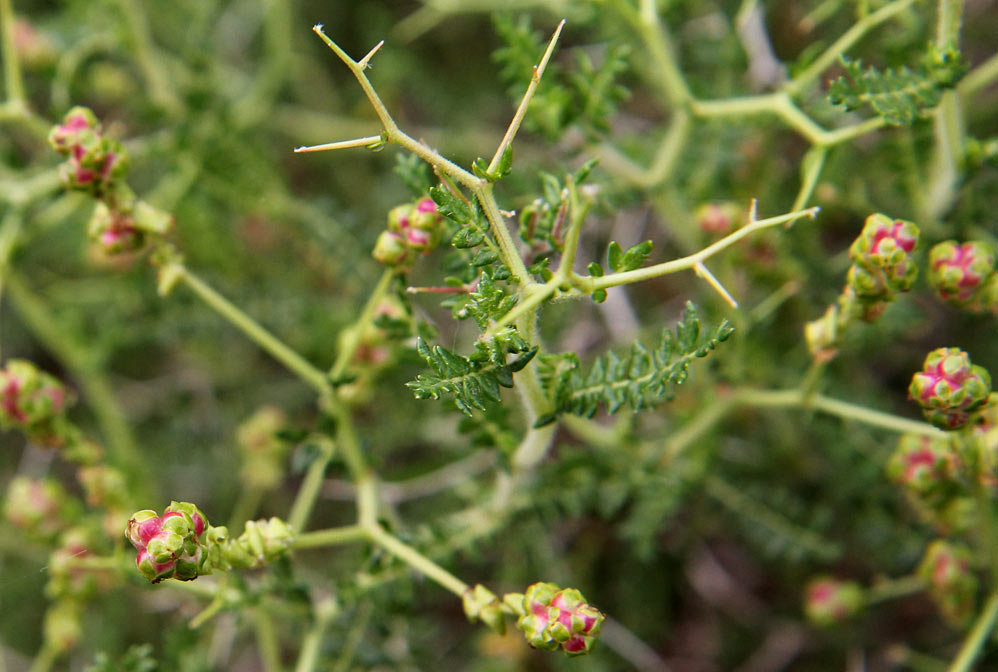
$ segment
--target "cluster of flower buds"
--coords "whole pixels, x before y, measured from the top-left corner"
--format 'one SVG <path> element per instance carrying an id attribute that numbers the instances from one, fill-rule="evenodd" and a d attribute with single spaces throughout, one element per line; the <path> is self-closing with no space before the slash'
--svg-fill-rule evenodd
<path id="1" fill-rule="evenodd" d="M 4 507 L 5 518 L 12 526 L 20 530 L 28 537 L 50 542 L 62 531 L 68 527 L 79 517 L 80 509 L 77 501 L 70 496 L 58 482 L 50 479 L 39 480 L 20 475 L 14 477 L 8 485 Z"/>
<path id="2" fill-rule="evenodd" d="M 13 428 L 21 430 L 31 438 L 46 444 L 56 446 L 64 445 L 71 436 L 71 428 L 65 416 L 65 410 L 73 400 L 71 393 L 54 377 L 41 371 L 27 360 L 9 360 L 4 369 L 0 370 L 0 428 Z"/>
<path id="3" fill-rule="evenodd" d="M 140 572 L 154 584 L 165 579 L 192 580 L 216 569 L 225 571 L 234 568 L 258 567 L 273 561 L 288 552 L 295 535 L 285 522 L 277 518 L 247 522 L 244 532 L 236 539 L 229 538 L 227 527 L 211 527 L 205 516 L 194 504 L 173 501 L 161 517 L 151 510 L 137 511 L 128 522 L 125 533 L 137 551 L 136 563 Z"/>
<path id="4" fill-rule="evenodd" d="M 903 489 L 910 503 L 921 518 L 944 534 L 957 533 L 969 530 L 976 522 L 976 505 L 969 486 L 976 460 L 968 460 L 961 437 L 953 435 L 942 437 L 933 437 L 917 434 L 906 434 L 901 437 L 895 450 L 887 464 L 887 476 Z"/>
<path id="5" fill-rule="evenodd" d="M 210 528 L 205 536 L 209 554 L 209 568 L 224 570 L 235 568 L 256 568 L 272 562 L 286 554 L 295 538 L 293 531 L 283 520 L 273 517 L 268 520 L 247 521 L 243 533 L 236 539 L 229 538 L 227 528 L 222 526 Z"/>
<path id="6" fill-rule="evenodd" d="M 59 173 L 61 181 L 69 189 L 83 191 L 99 199 L 107 197 L 121 182 L 129 167 L 129 156 L 119 142 L 105 137 L 100 123 L 92 111 L 84 107 L 74 107 L 65 116 L 62 124 L 54 127 L 49 134 L 49 142 L 54 149 L 67 157 L 67 161 L 60 166 Z"/>
<path id="7" fill-rule="evenodd" d="M 929 593 L 946 619 L 958 627 L 964 625 L 974 616 L 976 598 L 979 582 L 971 567 L 971 550 L 965 546 L 942 540 L 936 540 L 929 545 L 916 573 L 927 583 Z"/>
<path id="8" fill-rule="evenodd" d="M 912 222 L 892 218 L 880 213 L 869 216 L 860 235 L 850 247 L 850 254 L 853 264 L 849 271 L 847 283 L 863 301 L 891 301 L 897 293 L 909 291 L 917 275 L 917 267 L 910 256 L 918 242 L 919 230 Z"/>
<path id="9" fill-rule="evenodd" d="M 822 317 L 805 325 L 805 337 L 812 355 L 820 359 L 831 359 L 835 354 L 843 333 L 858 320 L 871 322 L 877 319 L 899 292 L 908 292 L 917 276 L 917 267 L 910 254 L 918 244 L 919 228 L 912 222 L 891 218 L 879 212 L 868 217 L 860 235 L 850 247 L 850 257 L 853 262 L 847 276 L 847 284 L 836 303 L 830 306 Z"/>
<path id="10" fill-rule="evenodd" d="M 279 437 L 278 432 L 286 425 L 286 419 L 282 410 L 275 406 L 269 405 L 262 407 L 240 425 L 237 431 L 237 441 L 243 460 L 241 472 L 241 482 L 252 491 L 269 490 L 277 486 L 285 475 L 284 459 L 291 445 Z"/>
<path id="11" fill-rule="evenodd" d="M 909 397 L 920 405 L 927 420 L 939 428 L 950 430 L 964 426 L 974 413 L 984 407 L 991 394 L 991 380 L 988 371 L 982 367 L 972 364 L 967 353 L 957 348 L 939 348 L 929 353 L 923 365 L 923 370 L 913 376 L 909 389 Z"/>
<path id="12" fill-rule="evenodd" d="M 560 649 L 570 656 L 583 655 L 589 653 L 598 638 L 604 615 L 588 603 L 578 590 L 570 588 L 562 589 L 554 583 L 541 583 L 530 585 L 524 594 L 506 594 L 503 601 L 518 617 L 516 625 L 524 634 L 531 647 L 543 650 L 553 650 Z"/>
<path id="13" fill-rule="evenodd" d="M 128 154 L 120 143 L 105 137 L 101 125 L 91 110 L 83 107 L 74 107 L 67 114 L 62 123 L 51 130 L 48 140 L 55 150 L 67 156 L 67 160 L 59 168 L 61 179 L 66 188 L 88 193 L 99 201 L 88 225 L 88 235 L 106 254 L 116 254 L 136 250 L 144 245 L 149 234 L 164 235 L 172 225 L 172 216 L 137 199 L 124 180 L 129 167 Z"/>
<path id="14" fill-rule="evenodd" d="M 984 242 L 974 241 L 961 244 L 953 240 L 940 243 L 931 249 L 929 257 L 929 282 L 941 298 L 955 305 L 976 312 L 987 312 L 998 313 L 998 272 L 996 272 L 996 256 L 990 245 Z"/>
<path id="15" fill-rule="evenodd" d="M 372 255 L 379 263 L 392 268 L 403 269 L 411 263 L 417 254 L 427 254 L 438 246 L 442 233 L 442 216 L 438 211 L 436 203 L 430 197 L 423 197 L 412 203 L 401 205 L 394 208 L 388 213 L 388 228 L 378 236 Z"/>
<path id="16" fill-rule="evenodd" d="M 143 576 L 154 583 L 170 578 L 182 580 L 193 580 L 203 572 L 208 555 L 201 538 L 208 525 L 206 517 L 191 503 L 173 501 L 161 517 L 151 510 L 144 510 L 134 513 L 126 526 L 126 536 L 137 550 L 136 564 Z"/>
<path id="17" fill-rule="evenodd" d="M 93 526 L 80 525 L 68 529 L 60 536 L 59 545 L 51 554 L 48 565 L 49 580 L 44 591 L 50 599 L 60 599 L 71 598 L 85 601 L 101 590 L 107 589 L 115 582 L 114 570 L 110 568 L 99 570 L 83 566 L 88 555 L 99 555 L 94 549 L 99 549 L 103 540 Z"/>
<path id="18" fill-rule="evenodd" d="M 811 581 L 806 588 L 804 609 L 806 617 L 814 624 L 823 627 L 838 625 L 850 619 L 864 607 L 866 600 L 864 592 L 860 585 L 851 581 L 845 581 L 830 577 L 820 577 Z"/>

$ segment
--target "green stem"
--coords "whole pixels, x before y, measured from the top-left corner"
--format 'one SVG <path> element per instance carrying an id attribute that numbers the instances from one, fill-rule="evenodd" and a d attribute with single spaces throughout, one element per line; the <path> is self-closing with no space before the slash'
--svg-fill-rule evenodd
<path id="1" fill-rule="evenodd" d="M 172 114 L 180 111 L 181 105 L 172 85 L 172 80 L 163 67 L 164 60 L 154 52 L 154 44 L 149 28 L 149 22 L 142 10 L 141 4 L 130 0 L 118 0 L 117 5 L 125 21 L 135 59 L 146 81 L 148 95 L 156 103 Z"/>
<path id="2" fill-rule="evenodd" d="M 827 157 L 828 149 L 821 146 L 815 146 L 810 149 L 804 157 L 801 170 L 802 174 L 802 183 L 791 210 L 795 211 L 803 209 L 810 200 Z"/>
<path id="3" fill-rule="evenodd" d="M 0 51 L 4 65 L 4 76 L 6 101 L 22 109 L 26 107 L 26 102 L 19 57 L 14 42 L 14 20 L 13 9 L 11 0 L 0 0 Z"/>
<path id="4" fill-rule="evenodd" d="M 575 283 L 584 293 L 589 294 L 598 289 L 634 283 L 677 272 L 690 269 L 737 242 L 754 232 L 780 224 L 789 223 L 804 217 L 814 217 L 819 209 L 811 208 L 806 210 L 797 211 L 775 217 L 752 221 L 731 234 L 694 254 L 689 256 L 635 270 L 611 274 L 606 276 L 583 278 L 576 276 Z"/>
<path id="5" fill-rule="evenodd" d="M 998 78 L 998 52 L 979 65 L 964 77 L 957 86 L 958 93 L 963 97 L 969 96 L 985 87 Z"/>
<path id="6" fill-rule="evenodd" d="M 331 546 L 340 545 L 366 540 L 368 536 L 367 528 L 361 525 L 351 525 L 320 530 L 299 534 L 291 545 L 292 549 L 298 550 Z"/>
<path id="7" fill-rule="evenodd" d="M 784 91 L 791 95 L 797 95 L 806 86 L 816 79 L 844 53 L 863 37 L 868 32 L 878 25 L 884 22 L 903 11 L 913 4 L 914 0 L 898 0 L 888 4 L 857 22 L 834 42 L 805 69 L 784 86 Z"/>
<path id="8" fill-rule="evenodd" d="M 736 394 L 736 399 L 739 404 L 760 407 L 793 407 L 812 408 L 844 419 L 857 421 L 872 426 L 900 433 L 913 433 L 933 437 L 943 437 L 945 433 L 926 423 L 908 419 L 816 394 L 808 401 L 800 390 L 765 390 L 742 388 Z"/>
<path id="9" fill-rule="evenodd" d="M 53 647 L 46 642 L 35 657 L 28 672 L 49 672 L 61 654 Z"/>
<path id="10" fill-rule="evenodd" d="M 965 640 L 957 656 L 950 665 L 947 672 L 969 672 L 972 668 L 975 661 L 979 657 L 988 638 L 994 628 L 996 620 L 998 620 L 998 592 L 991 595 L 971 631 Z"/>
<path id="11" fill-rule="evenodd" d="M 324 634 L 330 623 L 339 611 L 337 604 L 333 598 L 326 598 L 316 603 L 314 611 L 315 617 L 312 625 L 303 637 L 300 654 L 294 672 L 313 672 L 317 669 Z"/>
<path id="12" fill-rule="evenodd" d="M 866 593 L 866 604 L 870 605 L 908 596 L 925 590 L 926 584 L 923 579 L 915 575 L 911 575 L 892 579 L 875 582 Z"/>
<path id="13" fill-rule="evenodd" d="M 422 573 L 459 597 L 463 597 L 469 586 L 412 547 L 404 543 L 377 525 L 365 528 L 369 540 L 397 557 L 414 569 Z"/>
<path id="14" fill-rule="evenodd" d="M 173 263 L 172 272 L 214 310 L 245 334 L 249 338 L 317 391 L 323 397 L 332 396 L 332 387 L 327 376 L 263 327 L 257 322 L 195 275 L 186 267 L 178 263 Z"/>
<path id="15" fill-rule="evenodd" d="M 309 466 L 305 476 L 297 494 L 288 518 L 288 525 L 297 533 L 302 533 L 320 491 L 326 469 L 335 451 L 335 444 L 327 437 L 318 437 L 320 452 Z"/>
<path id="16" fill-rule="evenodd" d="M 272 619 L 265 608 L 261 606 L 253 609 L 253 620 L 256 639 L 265 672 L 282 672 L 280 648 Z"/>
<path id="17" fill-rule="evenodd" d="M 562 19 L 551 38 L 539 64 L 534 67 L 531 80 L 510 124 L 487 169 L 487 173 L 494 174 L 497 170 L 503 155 L 512 142 L 520 126 L 528 108 L 530 102 L 539 84 L 566 21 Z"/>

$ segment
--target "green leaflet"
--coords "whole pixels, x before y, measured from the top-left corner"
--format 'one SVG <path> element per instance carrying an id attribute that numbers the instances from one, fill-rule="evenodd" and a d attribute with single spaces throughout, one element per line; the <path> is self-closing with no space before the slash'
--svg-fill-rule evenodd
<path id="1" fill-rule="evenodd" d="M 417 342 L 417 351 L 433 371 L 435 375 L 421 374 L 405 385 L 411 389 L 417 399 L 438 398 L 453 395 L 456 407 L 469 416 L 473 409 L 486 410 L 487 405 L 500 402 L 500 387 L 513 388 L 513 374 L 526 366 L 537 353 L 537 346 L 532 346 L 519 336 L 513 328 L 506 328 L 489 341 L 476 343 L 474 352 L 466 357 L 437 345 L 430 346 L 421 337 Z M 515 355 L 511 360 L 507 355 Z"/>
<path id="2" fill-rule="evenodd" d="M 940 49 L 930 45 L 919 67 L 914 70 L 903 67 L 881 71 L 873 67 L 864 70 L 861 61 L 841 57 L 841 62 L 847 74 L 832 82 L 828 89 L 829 101 L 852 111 L 868 105 L 890 125 L 909 125 L 938 105 L 943 90 L 954 87 L 967 71 L 967 65 L 958 51 L 952 47 Z"/>
<path id="3" fill-rule="evenodd" d="M 708 334 L 702 333 L 698 310 L 688 301 L 686 309 L 674 332 L 664 329 L 659 347 L 650 350 L 637 341 L 624 356 L 611 352 L 595 360 L 587 375 L 580 372 L 577 359 L 573 354 L 541 356 L 538 369 L 543 383 L 555 405 L 554 411 L 539 418 L 534 425 L 538 427 L 555 421 L 559 414 L 566 413 L 589 417 L 595 414 L 601 404 L 611 414 L 626 406 L 636 411 L 672 399 L 675 386 L 687 380 L 689 364 L 695 359 L 705 357 L 734 332 L 726 320 Z"/>

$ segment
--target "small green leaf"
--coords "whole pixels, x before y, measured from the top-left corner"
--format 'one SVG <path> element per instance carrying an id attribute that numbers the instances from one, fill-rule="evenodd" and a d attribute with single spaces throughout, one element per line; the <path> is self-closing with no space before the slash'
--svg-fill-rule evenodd
<path id="1" fill-rule="evenodd" d="M 608 255 L 608 264 L 611 269 L 615 271 L 619 271 L 619 266 L 622 254 L 622 247 L 615 241 L 613 241 L 609 244 L 607 253 Z"/>
<path id="2" fill-rule="evenodd" d="M 497 170 L 500 177 L 510 174 L 513 161 L 513 148 L 512 144 L 508 144 L 500 159 Z"/>
<path id="3" fill-rule="evenodd" d="M 601 265 L 597 262 L 591 262 L 587 268 L 588 271 L 592 277 L 601 277 L 604 275 L 604 271 Z"/>

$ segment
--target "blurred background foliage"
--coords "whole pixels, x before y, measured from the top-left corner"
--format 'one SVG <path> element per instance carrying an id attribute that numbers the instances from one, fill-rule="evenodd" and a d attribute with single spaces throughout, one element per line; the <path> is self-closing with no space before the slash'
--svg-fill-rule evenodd
<path id="1" fill-rule="evenodd" d="M 464 166 L 494 150 L 526 81 L 523 67 L 563 15 L 569 20 L 551 75 L 542 85 L 526 130 L 516 141 L 514 171 L 499 187 L 500 204 L 518 210 L 542 193 L 541 170 L 559 176 L 611 148 L 641 165 L 651 165 L 671 114 L 651 60 L 621 1 L 283 2 L 279 0 L 75 1 L 13 0 L 31 122 L 7 113 L 0 121 L 2 216 L 17 212 L 22 224 L 4 279 L 0 332 L 4 359 L 23 356 L 67 380 L 81 395 L 73 418 L 115 454 L 115 445 L 135 444 L 143 461 L 135 508 L 160 508 L 170 499 L 197 502 L 213 521 L 224 522 L 240 494 L 236 427 L 263 403 L 281 406 L 292 430 L 312 430 L 317 422 L 313 393 L 183 289 L 161 300 L 145 258 L 102 260 L 83 235 L 92 204 L 81 196 L 61 193 L 53 175 L 58 159 L 39 134 L 75 104 L 89 106 L 133 155 L 130 183 L 141 197 L 176 216 L 174 239 L 192 268 L 313 363 L 330 366 L 341 330 L 355 319 L 380 271 L 368 254 L 390 208 L 409 198 L 395 148 L 295 155 L 291 147 L 376 134 L 377 121 L 351 75 L 308 29 L 318 22 L 355 58 L 386 38 L 369 75 L 402 128 Z M 831 149 L 810 204 L 824 208 L 818 221 L 758 235 L 717 258 L 713 269 L 743 304 L 735 311 L 689 273 L 612 291 L 607 304 L 556 304 L 545 311 L 540 327 L 552 351 L 574 350 L 585 360 L 674 324 L 687 298 L 701 306 L 710 324 L 732 319 L 737 335 L 685 384 L 673 404 L 619 421 L 602 443 L 562 429 L 535 485 L 495 518 L 468 520 L 505 445 L 522 433 L 514 400 L 463 434 L 449 405 L 414 400 L 404 384 L 424 368 L 410 349 L 397 367 L 381 373 L 357 413 L 364 443 L 379 473 L 391 482 L 472 457 L 481 463 L 452 488 L 397 504 L 399 534 L 470 581 L 515 591 L 538 579 L 576 586 L 613 619 L 598 650 L 586 660 L 564 660 L 467 624 L 455 599 L 375 553 L 353 548 L 298 553 L 294 564 L 247 578 L 267 585 L 289 669 L 307 611 L 287 595 L 304 585 L 315 594 L 335 591 L 344 606 L 323 643 L 324 669 L 617 670 L 938 669 L 961 641 L 920 595 L 873 607 L 854 624 L 824 632 L 804 624 L 802 587 L 816 573 L 832 573 L 865 582 L 910 572 L 931 536 L 882 473 L 897 435 L 801 409 L 738 409 L 713 422 L 673 461 L 669 449 L 738 387 L 785 388 L 798 384 L 811 362 L 801 332 L 839 294 L 849 262 L 845 252 L 869 212 L 882 211 L 919 222 L 928 244 L 947 238 L 995 240 L 998 176 L 993 164 L 965 162 L 949 208 L 930 219 L 916 197 L 934 146 L 930 120 L 888 128 Z M 710 242 L 693 215 L 703 203 L 759 199 L 762 216 L 787 212 L 797 196 L 808 141 L 769 116 L 698 121 L 670 179 L 646 188 L 622 178 L 610 162 L 595 169 L 600 204 L 587 225 L 580 259 L 601 259 L 607 243 L 655 240 L 654 262 L 689 253 Z M 797 72 L 881 1 L 777 1 L 758 6 L 769 45 L 739 38 L 735 17 L 752 2 L 699 0 L 657 3 L 691 90 L 707 99 L 759 93 L 779 83 L 783 65 Z M 957 345 L 993 371 L 998 359 L 993 318 L 967 315 L 934 299 L 922 285 L 873 327 L 853 334 L 823 378 L 824 393 L 911 418 L 906 382 L 932 347 Z M 138 578 L 94 601 L 72 669 L 146 641 L 163 670 L 259 669 L 248 615 L 223 615 L 194 633 L 185 626 L 199 602 L 176 591 L 152 589 Z M 8 668 L 15 670 L 40 647 L 45 551 L 6 529 L 0 533 L 0 635 Z M 934 31 L 933 7 L 921 2 L 873 31 L 849 55 L 885 67 L 913 63 Z M 964 55 L 973 66 L 994 55 L 998 7 L 992 0 L 969 0 L 965 6 Z M 58 460 L 6 433 L 0 453 L 0 487 L 16 473 L 48 472 L 73 484 Z M 423 294 L 412 300 L 417 316 L 438 330 L 443 345 L 466 348 L 477 333 Z M 982 140 L 998 135 L 998 90 L 992 84 L 965 106 L 966 133 Z M 260 516 L 285 515 L 314 449 L 297 443 L 284 486 L 261 502 Z M 349 489 L 335 465 L 312 528 L 350 523 Z M 816 86 L 800 97 L 809 114 L 829 128 L 846 118 Z M 417 265 L 410 284 L 441 285 L 440 252 Z M 773 72 L 756 72 L 745 45 L 771 48 Z"/>

